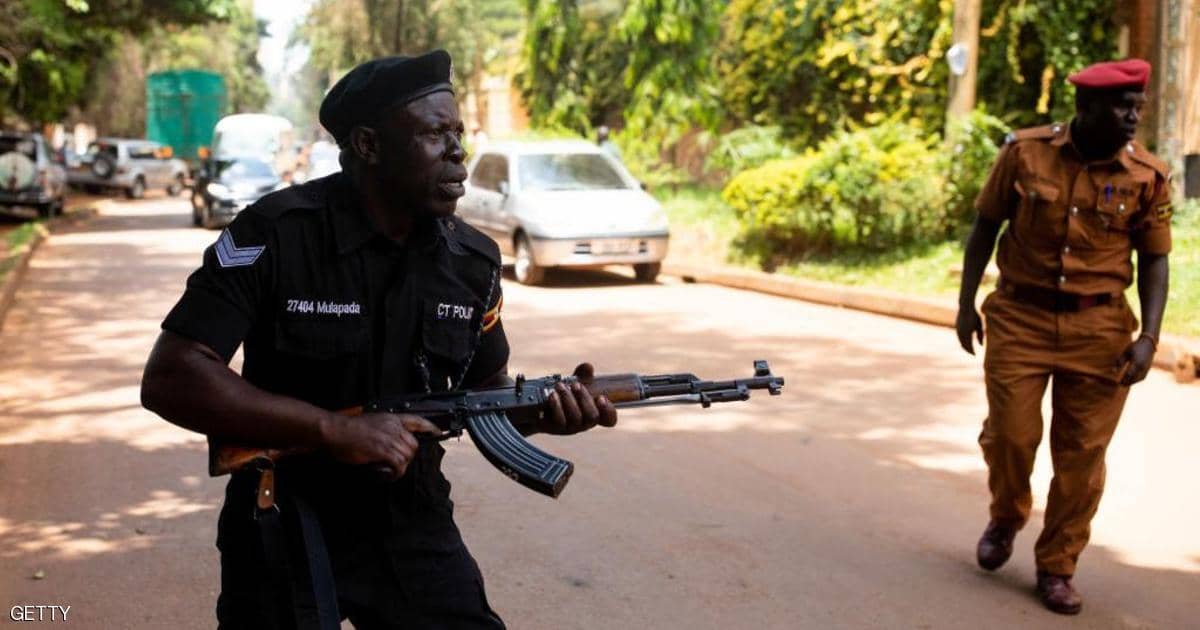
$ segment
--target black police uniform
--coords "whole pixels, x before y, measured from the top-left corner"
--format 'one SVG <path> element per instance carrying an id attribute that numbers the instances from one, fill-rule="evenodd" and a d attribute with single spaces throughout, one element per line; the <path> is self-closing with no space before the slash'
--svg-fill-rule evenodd
<path id="1" fill-rule="evenodd" d="M 203 266 L 189 277 L 185 293 L 163 323 L 164 329 L 207 345 L 228 361 L 240 343 L 244 348 L 243 377 L 258 387 L 333 410 L 354 407 L 379 396 L 474 386 L 504 369 L 510 351 L 496 310 L 501 300 L 499 252 L 495 243 L 457 218 L 425 219 L 402 245 L 377 232 L 340 173 L 269 195 L 239 214 L 204 255 Z M 453 521 L 450 485 L 440 472 L 441 446 L 423 442 L 403 478 L 393 484 L 380 482 L 368 472 L 316 455 L 281 462 L 276 472 L 276 494 L 285 507 L 290 497 L 303 499 L 318 518 L 328 551 L 340 612 L 361 629 L 374 627 L 503 628 L 503 624 L 487 604 L 481 576 Z M 264 618 L 264 549 L 253 519 L 257 474 L 240 472 L 230 481 L 218 526 L 223 588 L 216 609 L 222 628 L 270 627 L 272 620 Z"/>

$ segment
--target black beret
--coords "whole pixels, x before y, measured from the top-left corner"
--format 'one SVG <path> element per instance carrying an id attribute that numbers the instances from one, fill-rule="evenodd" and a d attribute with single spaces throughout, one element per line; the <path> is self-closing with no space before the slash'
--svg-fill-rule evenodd
<path id="1" fill-rule="evenodd" d="M 438 91 L 454 91 L 451 83 L 452 63 L 449 53 L 444 50 L 435 50 L 417 57 L 397 56 L 380 58 L 365 62 L 352 69 L 329 90 L 319 109 L 319 121 L 340 144 L 354 126 L 372 124 L 380 113 L 393 106 L 404 104 Z"/>

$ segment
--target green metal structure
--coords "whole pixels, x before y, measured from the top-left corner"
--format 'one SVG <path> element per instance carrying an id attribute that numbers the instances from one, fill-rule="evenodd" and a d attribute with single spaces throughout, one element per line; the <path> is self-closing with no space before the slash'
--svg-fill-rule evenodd
<path id="1" fill-rule="evenodd" d="M 226 105 L 226 92 L 223 77 L 216 73 L 200 70 L 175 70 L 155 73 L 148 77 L 146 83 L 146 138 L 172 147 L 175 156 L 189 162 L 193 167 L 199 164 L 198 150 L 211 144 L 215 125 L 224 113 Z"/>

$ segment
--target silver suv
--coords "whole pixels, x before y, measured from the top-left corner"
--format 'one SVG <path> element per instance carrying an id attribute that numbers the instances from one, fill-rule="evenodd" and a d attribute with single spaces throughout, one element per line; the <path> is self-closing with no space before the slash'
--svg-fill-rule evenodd
<path id="1" fill-rule="evenodd" d="M 43 137 L 36 133 L 0 131 L 0 207 L 15 215 L 31 216 L 34 210 L 43 217 L 49 217 L 62 211 L 66 186 L 66 175 L 63 167 L 56 163 Z"/>
<path id="2" fill-rule="evenodd" d="M 72 167 L 68 174 L 70 184 L 94 193 L 104 189 L 121 190 L 131 199 L 141 198 L 148 188 L 164 188 L 169 195 L 176 196 L 187 186 L 188 166 L 183 160 L 170 157 L 170 149 L 158 143 L 145 140 L 113 138 L 100 138 L 90 144 L 78 165 Z"/>

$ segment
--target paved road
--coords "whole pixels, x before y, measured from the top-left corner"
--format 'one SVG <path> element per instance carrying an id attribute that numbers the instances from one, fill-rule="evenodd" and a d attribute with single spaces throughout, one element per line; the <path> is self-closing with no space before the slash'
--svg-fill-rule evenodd
<path id="1" fill-rule="evenodd" d="M 973 563 L 973 543 L 985 521 L 986 493 L 975 438 L 984 408 L 979 361 L 960 352 L 948 330 L 727 289 L 672 281 L 646 287 L 614 273 L 555 276 L 550 288 L 507 285 L 505 324 L 514 345 L 512 368 L 533 375 L 568 371 L 579 358 L 593 360 L 601 371 L 663 372 L 689 370 L 710 378 L 749 374 L 753 358 L 767 358 L 788 380 L 785 396 L 710 409 L 650 409 L 625 412 L 617 429 L 568 438 L 536 438 L 542 447 L 575 460 L 578 472 L 557 502 L 525 491 L 491 469 L 466 441 L 451 444 L 446 464 L 465 537 L 482 565 L 493 603 L 513 628 L 749 628 L 978 627 L 1197 628 L 1200 586 L 1200 459 L 1195 454 L 1200 435 L 1200 386 L 1177 386 L 1161 371 L 1136 388 L 1110 454 L 1109 487 L 1077 580 L 1087 600 L 1081 617 L 1066 619 L 1043 611 L 1031 595 L 1033 529 L 1019 536 L 1014 561 L 996 574 L 983 574 Z M 189 228 L 185 202 L 161 198 L 113 204 L 91 221 L 54 235 L 36 257 L 0 338 L 0 604 L 72 605 L 69 623 L 82 628 L 211 628 L 218 568 L 212 543 L 222 483 L 206 478 L 204 440 L 162 422 L 139 407 L 137 382 L 159 322 L 215 233 Z M 1040 458 L 1034 484 L 1042 491 L 1048 483 L 1048 456 Z"/>

